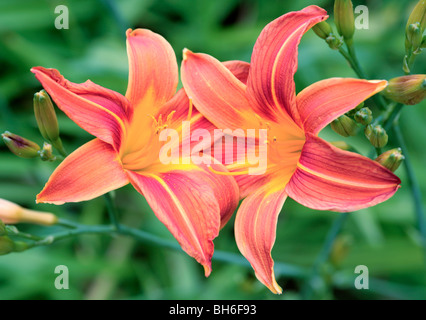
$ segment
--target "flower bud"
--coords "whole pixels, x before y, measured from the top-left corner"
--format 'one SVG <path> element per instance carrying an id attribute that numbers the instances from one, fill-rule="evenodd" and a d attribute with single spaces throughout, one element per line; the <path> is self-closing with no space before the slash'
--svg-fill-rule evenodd
<path id="1" fill-rule="evenodd" d="M 35 117 L 40 131 L 44 139 L 51 142 L 56 141 L 59 137 L 59 128 L 57 119 L 54 107 L 51 100 L 49 96 L 44 89 L 39 92 L 34 94 L 33 100 Z"/>
<path id="2" fill-rule="evenodd" d="M 340 135 L 344 136 L 345 137 L 352 136 L 356 135 L 357 131 L 357 126 L 356 122 L 347 116 L 343 115 L 338 118 L 332 121 L 330 125 L 333 130 L 334 131 Z"/>
<path id="3" fill-rule="evenodd" d="M 369 125 L 372 121 L 373 120 L 372 111 L 367 107 L 363 107 L 365 108 L 362 108 L 358 111 L 355 113 L 354 117 L 355 121 L 363 125 Z"/>
<path id="4" fill-rule="evenodd" d="M 40 147 L 36 143 L 15 134 L 6 131 L 2 136 L 3 140 L 11 152 L 20 157 L 25 158 L 34 158 L 39 155 Z"/>
<path id="5" fill-rule="evenodd" d="M 339 34 L 342 35 L 345 41 L 351 40 L 354 34 L 355 29 L 353 5 L 351 0 L 335 0 L 334 7 L 334 17 L 336 26 Z"/>
<path id="6" fill-rule="evenodd" d="M 407 22 L 406 29 L 406 33 L 410 25 L 414 24 L 419 23 L 420 30 L 423 32 L 425 30 L 426 26 L 426 0 L 419 0 L 419 1 L 414 8 L 409 17 Z"/>
<path id="7" fill-rule="evenodd" d="M 52 213 L 36 211 L 24 208 L 14 203 L 0 198 L 0 220 L 2 220 L 4 224 L 30 223 L 34 224 L 47 225 L 51 225 L 56 224 L 58 220 L 56 216 Z"/>
<path id="8" fill-rule="evenodd" d="M 313 26 L 313 30 L 320 38 L 325 39 L 331 34 L 332 34 L 332 29 L 330 25 L 325 21 L 322 21 Z"/>
<path id="9" fill-rule="evenodd" d="M 375 161 L 379 163 L 388 169 L 393 172 L 397 170 L 397 169 L 405 158 L 402 154 L 401 150 L 400 148 L 397 148 L 390 150 L 383 153 L 376 158 Z"/>
<path id="10" fill-rule="evenodd" d="M 391 79 L 388 84 L 386 88 L 383 92 L 386 97 L 400 103 L 408 105 L 414 105 L 419 103 L 426 98 L 426 74 L 417 74 L 415 75 L 411 75 L 403 76 Z"/>
<path id="11" fill-rule="evenodd" d="M 5 235 L 7 234 L 6 227 L 2 220 L 0 220 L 0 237 Z"/>
<path id="12" fill-rule="evenodd" d="M 0 256 L 3 255 L 13 252 L 15 248 L 14 242 L 8 237 L 6 236 L 1 236 L 0 239 Z"/>
<path id="13" fill-rule="evenodd" d="M 366 136 L 374 147 L 379 148 L 383 147 L 387 144 L 388 140 L 388 136 L 385 130 L 381 125 L 377 125 L 373 127 L 372 125 L 368 125 L 365 129 L 365 134 Z"/>

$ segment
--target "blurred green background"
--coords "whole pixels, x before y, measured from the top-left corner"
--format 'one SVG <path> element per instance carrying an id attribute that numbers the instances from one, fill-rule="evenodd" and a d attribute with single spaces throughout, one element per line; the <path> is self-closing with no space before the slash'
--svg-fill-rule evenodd
<path id="1" fill-rule="evenodd" d="M 304 298 L 329 299 L 426 299 L 425 263 L 411 194 L 403 166 L 395 172 L 402 179 L 402 188 L 387 202 L 350 215 L 337 238 L 332 258 L 319 266 L 317 278 L 309 280 L 312 290 L 308 297 L 305 291 L 307 280 L 303 277 L 277 272 L 277 278 L 284 291 L 282 296 L 272 295 L 254 276 L 252 269 L 238 264 L 213 260 L 213 272 L 209 278 L 204 277 L 202 267 L 184 253 L 138 243 L 127 237 L 83 236 L 44 247 L 0 257 L 0 299 L 300 299 Z M 88 79 L 124 94 L 126 89 L 128 68 L 124 32 L 128 28 L 148 28 L 163 35 L 172 45 L 180 62 L 183 48 L 208 53 L 223 61 L 237 59 L 249 61 L 254 42 L 265 25 L 282 14 L 316 4 L 326 9 L 332 18 L 333 1 L 235 0 L 129 0 L 118 1 L 74 0 L 22 0 L 14 1 L 0 0 L 0 132 L 10 131 L 42 144 L 32 109 L 33 94 L 42 88 L 29 71 L 32 66 L 56 67 L 68 80 L 82 82 Z M 362 66 L 371 79 L 388 79 L 402 75 L 405 23 L 416 1 L 389 0 L 385 1 L 354 1 L 354 5 L 365 4 L 369 10 L 369 30 L 356 30 L 355 39 L 356 51 Z M 88 224 L 108 223 L 104 199 L 60 206 L 35 204 L 35 196 L 41 189 L 57 164 L 17 158 L 0 143 L 0 197 L 30 208 L 54 212 L 60 217 Z M 309 273 L 338 214 L 307 209 L 290 199 L 286 203 L 278 223 L 277 237 L 273 253 L 274 261 L 297 266 Z M 356 77 L 341 56 L 310 30 L 302 40 L 299 51 L 299 68 L 296 75 L 297 92 L 316 81 L 330 77 Z M 426 105 L 424 101 L 421 105 L 407 107 L 403 110 L 400 121 L 422 193 L 426 196 L 426 155 L 424 142 L 426 137 Z M 145 201 L 130 185 L 115 192 L 121 221 L 175 242 L 164 226 L 158 221 Z M 58 111 L 58 115 L 64 147 L 70 152 L 91 139 L 89 135 Z M 215 241 L 215 248 L 239 255 L 233 235 L 233 219 Z M 66 265 L 71 273 L 69 290 L 55 290 L 55 267 L 59 265 Z M 356 265 L 366 265 L 369 270 L 370 281 L 368 290 L 357 290 L 354 285 Z M 69 9 L 69 30 L 57 30 L 54 26 L 56 5 L 66 5 Z M 346 140 L 367 155 L 370 146 L 361 131 L 358 136 Z M 51 233 L 60 227 L 44 228 L 24 225 L 19 230 L 40 234 Z M 426 73 L 424 53 L 417 58 L 413 73 Z M 320 135 L 330 141 L 343 140 L 327 127 Z M 386 149 L 396 146 L 390 133 L 390 142 Z"/>

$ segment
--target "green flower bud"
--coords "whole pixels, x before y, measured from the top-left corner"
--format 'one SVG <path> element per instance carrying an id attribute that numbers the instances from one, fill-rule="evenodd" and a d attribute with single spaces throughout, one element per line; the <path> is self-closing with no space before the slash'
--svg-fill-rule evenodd
<path id="1" fill-rule="evenodd" d="M 15 134 L 6 131 L 2 136 L 3 140 L 11 152 L 20 157 L 25 158 L 34 158 L 39 155 L 40 147 L 36 143 Z"/>
<path id="2" fill-rule="evenodd" d="M 408 28 L 406 32 L 406 48 L 410 49 L 415 52 L 416 52 L 420 49 L 422 41 L 422 33 L 420 28 L 420 24 L 418 21 L 417 23 L 411 24 Z"/>
<path id="3" fill-rule="evenodd" d="M 415 51 L 419 50 L 422 44 L 422 36 L 424 31 L 426 27 L 426 0 L 420 0 L 414 8 L 408 19 L 405 32 L 406 35 L 405 40 L 405 44 L 406 52 Z"/>
<path id="4" fill-rule="evenodd" d="M 6 227 L 2 220 L 0 218 L 0 237 L 5 235 L 7 234 Z"/>
<path id="5" fill-rule="evenodd" d="M 14 243 L 9 237 L 5 236 L 1 236 L 0 239 L 0 256 L 3 255 L 13 252 L 15 249 L 15 245 Z"/>
<path id="6" fill-rule="evenodd" d="M 393 172 L 397 170 L 397 169 L 405 158 L 402 154 L 401 150 L 400 148 L 397 148 L 390 150 L 383 153 L 376 158 L 375 161 L 379 163 L 385 167 Z"/>
<path id="7" fill-rule="evenodd" d="M 331 26 L 325 21 L 322 21 L 313 26 L 313 30 L 320 38 L 325 39 L 331 34 L 333 33 L 332 30 Z"/>
<path id="8" fill-rule="evenodd" d="M 356 122 L 347 116 L 343 115 L 338 118 L 332 121 L 330 125 L 333 130 L 334 131 L 340 135 L 344 136 L 345 137 L 352 136 L 356 135 L 357 131 L 357 126 Z"/>
<path id="9" fill-rule="evenodd" d="M 352 39 L 355 31 L 354 16 L 353 5 L 351 0 L 335 0 L 334 7 L 334 17 L 336 26 L 339 34 L 343 36 L 344 40 L 347 41 Z"/>
<path id="10" fill-rule="evenodd" d="M 419 103 L 425 99 L 426 95 L 426 74 L 417 74 L 415 75 L 410 75 L 398 77 L 393 79 L 389 80 L 388 85 L 383 92 L 386 97 L 400 103 L 408 105 L 414 105 Z"/>
<path id="11" fill-rule="evenodd" d="M 373 120 L 372 111 L 367 107 L 363 107 L 365 108 L 362 108 L 358 111 L 355 113 L 354 117 L 355 121 L 363 125 L 369 125 L 372 121 Z"/>
<path id="12" fill-rule="evenodd" d="M 55 141 L 59 138 L 59 128 L 57 119 L 54 107 L 51 100 L 49 96 L 44 89 L 39 92 L 34 94 L 34 100 L 33 98 L 35 116 L 40 132 L 45 140 L 52 142 Z"/>
<path id="13" fill-rule="evenodd" d="M 368 125 L 365 129 L 365 132 L 364 130 L 366 136 L 374 147 L 379 148 L 383 147 L 387 144 L 388 140 L 388 136 L 385 130 L 381 125 L 377 125 L 373 127 L 372 125 Z"/>
<path id="14" fill-rule="evenodd" d="M 406 33 L 410 25 L 417 23 L 419 23 L 419 26 L 422 34 L 426 27 L 426 0 L 420 0 L 414 8 L 408 19 L 406 27 Z"/>

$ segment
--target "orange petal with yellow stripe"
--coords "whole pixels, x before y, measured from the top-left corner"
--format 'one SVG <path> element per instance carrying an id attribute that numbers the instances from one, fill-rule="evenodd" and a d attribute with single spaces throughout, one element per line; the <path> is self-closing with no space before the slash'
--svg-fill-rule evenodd
<path id="1" fill-rule="evenodd" d="M 238 205 L 238 188 L 232 177 L 217 175 L 207 169 L 191 165 L 186 166 L 171 166 L 170 171 L 157 172 L 150 174 L 141 174 L 134 172 L 128 172 L 130 178 L 133 185 L 140 193 L 144 195 L 157 217 L 169 230 L 177 240 L 184 251 L 204 266 L 206 277 L 211 273 L 211 260 L 214 250 L 213 239 L 217 237 L 222 223 L 227 221 Z"/>
<path id="2" fill-rule="evenodd" d="M 178 83 L 178 67 L 174 51 L 170 44 L 160 35 L 146 29 L 128 29 L 126 33 L 127 39 L 127 50 L 129 62 L 129 78 L 126 96 L 134 109 L 142 108 L 144 115 L 149 114 L 154 114 L 156 108 L 162 105 L 172 98 L 176 91 Z"/>
<path id="3" fill-rule="evenodd" d="M 118 93 L 95 84 L 90 81 L 79 84 L 73 83 L 67 80 L 55 69 L 49 69 L 41 67 L 34 67 L 31 70 L 61 110 L 67 114 L 67 116 L 85 130 L 100 139 L 112 145 L 118 151 L 127 120 L 129 105 L 127 99 Z"/>
<path id="4" fill-rule="evenodd" d="M 277 221 L 278 217 L 287 196 L 284 189 L 274 191 L 269 189 L 267 184 L 244 199 L 237 213 L 235 223 L 235 232 L 236 242 L 240 251 L 251 264 L 259 281 L 269 288 L 274 293 L 281 293 L 281 288 L 276 282 L 273 268 L 274 262 L 271 256 L 271 251 L 275 241 Z"/>
<path id="5" fill-rule="evenodd" d="M 181 68 L 181 74 L 182 82 L 188 97 L 192 99 L 195 106 L 205 117 L 219 128 L 226 129 L 246 128 L 248 120 L 254 117 L 245 93 L 246 87 L 225 65 L 209 55 L 200 53 L 194 53 L 186 49 L 184 51 L 184 57 Z M 246 77 L 243 73 L 242 77 Z"/>
<path id="6" fill-rule="evenodd" d="M 293 77 L 297 69 L 297 63 L 298 45 L 304 33 L 315 24 L 327 18 L 327 14 L 325 10 L 316 6 L 309 6 L 300 11 L 292 12 L 286 14 L 269 23 L 262 31 L 257 40 L 254 46 L 250 65 L 250 72 L 247 83 L 247 92 L 258 103 L 253 105 L 256 109 L 257 113 L 264 118 L 275 121 L 283 117 L 289 116 L 299 125 L 299 118 L 295 103 L 295 86 Z"/>
<path id="7" fill-rule="evenodd" d="M 296 102 L 298 110 L 304 130 L 313 134 L 316 134 L 333 120 L 354 108 L 363 101 L 385 88 L 388 81 L 370 81 L 358 79 L 346 78 L 331 78 L 325 80 L 319 81 L 309 86 L 300 92 L 296 98 Z"/>
<path id="8" fill-rule="evenodd" d="M 285 189 L 288 196 L 305 206 L 316 210 L 353 211 L 375 205 L 384 201 L 391 197 L 400 186 L 401 180 L 390 171 L 375 161 L 355 153 L 342 150 L 311 134 L 307 134 L 307 138 L 296 170 Z"/>
<path id="9" fill-rule="evenodd" d="M 58 166 L 50 177 L 43 190 L 37 196 L 37 203 L 43 203 L 62 204 L 66 202 L 79 202 L 93 199 L 113 190 L 117 189 L 129 183 L 128 178 L 122 167 L 112 146 L 98 139 L 94 139 L 79 148 L 71 154 Z"/>

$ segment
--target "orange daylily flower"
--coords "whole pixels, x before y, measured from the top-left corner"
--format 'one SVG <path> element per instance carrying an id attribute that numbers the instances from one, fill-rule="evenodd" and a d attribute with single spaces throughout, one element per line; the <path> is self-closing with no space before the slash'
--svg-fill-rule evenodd
<path id="1" fill-rule="evenodd" d="M 144 196 L 158 218 L 171 232 L 186 252 L 204 266 L 206 277 L 211 273 L 211 259 L 213 252 L 213 240 L 218 234 L 219 230 L 235 211 L 239 199 L 238 186 L 233 178 L 215 175 L 204 165 L 186 164 L 181 157 L 177 164 L 164 165 L 159 159 L 160 148 L 166 143 L 159 140 L 159 135 L 162 130 L 174 129 L 181 133 L 182 122 L 188 118 L 190 102 L 183 89 L 175 93 L 178 82 L 178 66 L 173 49 L 163 37 L 145 29 L 127 30 L 127 48 L 129 60 L 129 82 L 125 96 L 89 81 L 78 85 L 67 80 L 56 70 L 36 67 L 31 70 L 61 110 L 82 128 L 97 137 L 72 153 L 57 167 L 44 188 L 37 196 L 37 202 L 59 204 L 89 200 L 130 183 Z M 191 128 L 203 128 L 211 130 L 213 126 L 194 108 L 190 122 Z M 225 65 L 238 75 L 240 62 L 230 62 Z M 227 170 L 221 165 L 216 163 L 215 168 L 221 171 Z M 192 143 L 187 138 L 183 143 Z"/>
<path id="2" fill-rule="evenodd" d="M 184 50 L 184 59 L 181 69 L 184 88 L 202 114 L 219 128 L 267 129 L 268 139 L 257 143 L 267 143 L 267 172 L 260 175 L 246 175 L 248 164 L 232 164 L 227 167 L 235 176 L 240 188 L 240 195 L 244 199 L 237 213 L 235 223 L 235 236 L 239 250 L 248 259 L 255 271 L 257 278 L 274 293 L 282 293 L 275 279 L 271 251 L 275 241 L 277 220 L 286 198 L 290 197 L 305 206 L 318 210 L 351 211 L 378 204 L 392 196 L 400 186 L 400 180 L 393 173 L 376 162 L 360 155 L 339 149 L 318 137 L 318 133 L 334 119 L 354 108 L 364 100 L 386 87 L 386 81 L 371 81 L 347 78 L 332 78 L 314 83 L 296 95 L 294 77 L 297 67 L 297 49 L 302 35 L 314 25 L 328 17 L 326 11 L 316 6 L 310 6 L 302 10 L 283 15 L 267 25 L 261 33 L 254 47 L 247 79 L 239 80 L 217 60 L 208 55 Z"/>

